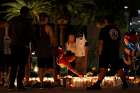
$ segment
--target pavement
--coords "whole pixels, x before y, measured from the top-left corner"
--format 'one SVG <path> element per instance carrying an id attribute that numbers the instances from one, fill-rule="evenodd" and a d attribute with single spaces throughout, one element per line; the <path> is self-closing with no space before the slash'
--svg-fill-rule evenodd
<path id="1" fill-rule="evenodd" d="M 28 89 L 27 89 L 23 91 L 14 90 L 10 91 L 6 88 L 0 88 L 0 93 L 140 93 L 140 85 L 139 87 L 135 87 L 127 89 L 115 88 L 104 88 L 100 90 L 92 90 L 80 89 L 76 88 L 78 89 L 74 89 L 70 88 L 72 89 L 64 88 L 57 88 L 43 89 L 36 88 L 30 89 L 32 88 Z"/>

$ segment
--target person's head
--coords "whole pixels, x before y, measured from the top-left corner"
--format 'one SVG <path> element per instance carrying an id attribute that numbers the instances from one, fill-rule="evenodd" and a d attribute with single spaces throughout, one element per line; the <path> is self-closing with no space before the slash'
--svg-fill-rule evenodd
<path id="1" fill-rule="evenodd" d="M 101 28 L 105 27 L 106 23 L 105 25 L 105 20 L 101 18 L 102 19 L 97 20 L 95 25 L 96 25 L 97 28 Z"/>
<path id="2" fill-rule="evenodd" d="M 21 6 L 20 13 L 22 16 L 26 16 L 29 15 L 30 10 L 29 9 L 28 7 L 24 6 L 22 8 Z"/>
<path id="3" fill-rule="evenodd" d="M 71 42 L 69 43 L 73 42 L 72 43 L 75 42 L 75 36 L 72 34 L 71 33 L 68 37 L 68 42 Z"/>
<path id="4" fill-rule="evenodd" d="M 42 12 L 39 16 L 40 24 L 47 24 L 49 22 L 49 18 L 47 14 L 43 13 Z"/>
<path id="5" fill-rule="evenodd" d="M 4 28 L 9 26 L 8 22 L 4 21 L 0 21 L 0 29 L 4 29 Z"/>
<path id="6" fill-rule="evenodd" d="M 112 15 L 108 15 L 104 16 L 104 18 L 105 24 L 109 25 L 107 24 L 113 24 L 115 20 L 114 21 L 114 16 Z"/>
<path id="7" fill-rule="evenodd" d="M 79 32 L 77 36 L 81 41 L 83 38 L 84 33 L 83 32 Z"/>
<path id="8" fill-rule="evenodd" d="M 124 41 L 125 45 L 128 45 L 129 41 L 131 43 L 136 43 L 138 40 L 138 34 L 137 36 L 136 32 L 126 32 L 124 35 Z"/>

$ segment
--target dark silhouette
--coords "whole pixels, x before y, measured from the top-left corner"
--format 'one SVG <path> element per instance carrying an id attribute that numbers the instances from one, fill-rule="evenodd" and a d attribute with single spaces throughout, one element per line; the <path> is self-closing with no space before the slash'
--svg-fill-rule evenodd
<path id="1" fill-rule="evenodd" d="M 28 60 L 29 50 L 29 42 L 31 42 L 32 34 L 32 20 L 29 14 L 29 8 L 28 8 L 24 6 L 25 7 L 22 7 L 20 11 L 20 15 L 13 18 L 10 22 L 10 26 L 9 30 L 11 31 L 11 35 L 10 36 L 12 40 L 11 45 L 12 61 L 10 76 L 10 82 L 9 89 L 13 89 L 15 88 L 14 83 L 17 76 L 17 88 L 20 89 L 24 89 L 23 82 L 23 81 L 25 74 L 25 66 L 28 61 L 26 60 Z"/>
<path id="2" fill-rule="evenodd" d="M 98 57 L 99 55 L 99 68 L 100 72 L 98 77 L 98 81 L 93 85 L 87 88 L 88 89 L 101 89 L 100 85 L 105 76 L 107 72 L 107 69 L 110 68 L 116 71 L 120 77 L 123 83 L 123 88 L 127 88 L 128 86 L 126 81 L 125 74 L 122 68 L 123 68 L 123 64 L 120 61 L 119 55 L 120 45 L 120 39 L 121 41 L 120 33 L 119 29 L 114 25 L 114 18 L 111 16 L 106 16 L 104 19 L 106 25 L 105 27 L 101 29 L 99 36 Z"/>

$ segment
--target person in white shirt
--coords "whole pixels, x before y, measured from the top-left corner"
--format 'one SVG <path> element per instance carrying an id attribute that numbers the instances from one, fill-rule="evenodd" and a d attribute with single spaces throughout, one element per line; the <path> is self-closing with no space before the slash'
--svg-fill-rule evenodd
<path id="1" fill-rule="evenodd" d="M 68 37 L 68 42 L 67 40 L 65 47 L 66 45 L 66 51 L 70 51 L 75 54 L 76 50 L 76 46 L 75 37 L 73 34 L 70 34 Z"/>
<path id="2" fill-rule="evenodd" d="M 87 61 L 88 47 L 88 43 L 86 39 L 84 34 L 83 33 L 79 33 L 78 37 L 76 39 L 76 53 L 75 54 L 77 58 L 76 61 L 76 70 L 81 74 L 85 75 L 87 71 Z"/>
<path id="3" fill-rule="evenodd" d="M 68 40 L 65 45 L 66 52 L 70 52 L 75 55 L 76 51 L 76 45 L 75 38 L 74 34 L 70 34 L 69 33 Z M 74 68 L 75 68 L 75 61 L 74 61 L 69 64 Z M 72 73 L 68 71 L 68 74 L 73 75 Z"/>

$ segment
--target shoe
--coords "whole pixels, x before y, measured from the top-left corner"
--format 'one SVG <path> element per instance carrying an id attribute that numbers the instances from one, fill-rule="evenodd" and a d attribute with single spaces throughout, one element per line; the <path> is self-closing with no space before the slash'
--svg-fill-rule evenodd
<path id="1" fill-rule="evenodd" d="M 9 82 L 5 82 L 4 84 L 4 88 L 8 88 Z"/>
<path id="2" fill-rule="evenodd" d="M 44 84 L 41 84 L 39 89 L 44 89 L 45 88 Z"/>
<path id="3" fill-rule="evenodd" d="M 17 86 L 17 90 L 20 91 L 22 91 L 26 89 L 24 86 Z"/>
<path id="4" fill-rule="evenodd" d="M 54 87 L 64 87 L 62 85 L 58 83 L 54 83 L 53 86 Z"/>
<path id="5" fill-rule="evenodd" d="M 85 88 L 88 90 L 100 90 L 101 88 L 100 84 L 95 83 L 97 84 L 91 85 L 92 86 Z"/>
<path id="6" fill-rule="evenodd" d="M 33 86 L 29 84 L 27 84 L 23 86 L 26 86 L 24 87 L 30 88 Z"/>
<path id="7" fill-rule="evenodd" d="M 8 91 L 12 91 L 15 90 L 16 87 L 13 85 L 14 86 L 9 86 L 8 89 Z"/>
<path id="8" fill-rule="evenodd" d="M 129 87 L 128 83 L 124 83 L 122 86 L 122 89 L 128 89 Z"/>

